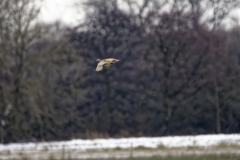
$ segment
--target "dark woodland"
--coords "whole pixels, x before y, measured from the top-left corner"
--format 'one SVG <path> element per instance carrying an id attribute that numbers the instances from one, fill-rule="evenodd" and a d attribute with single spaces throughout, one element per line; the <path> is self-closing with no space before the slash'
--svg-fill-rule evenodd
<path id="1" fill-rule="evenodd" d="M 38 16 L 41 8 L 34 4 L 32 0 L 0 0 L 0 139 L 1 143 L 20 142 L 66 140 L 79 138 L 84 139 L 153 136 L 187 135 L 229 133 L 240 133 L 240 24 L 238 20 L 239 15 L 230 14 L 240 5 L 240 0 L 142 0 L 142 4 L 137 0 L 82 0 L 75 6 L 85 11 L 85 19 L 76 26 L 67 26 L 60 22 L 49 24 L 38 21 Z M 96 73 L 97 58 L 116 58 L 120 60 L 109 68 Z"/>

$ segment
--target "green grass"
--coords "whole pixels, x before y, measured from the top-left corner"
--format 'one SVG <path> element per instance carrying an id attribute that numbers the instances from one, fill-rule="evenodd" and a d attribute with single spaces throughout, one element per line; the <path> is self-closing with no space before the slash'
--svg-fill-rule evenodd
<path id="1" fill-rule="evenodd" d="M 72 155 L 78 155 L 80 159 L 82 154 L 89 155 L 99 154 L 99 152 L 101 156 L 102 153 L 110 156 L 115 158 L 115 154 L 121 154 L 130 156 L 132 158 L 121 158 L 117 159 L 113 158 L 109 158 L 108 160 L 240 160 L 240 155 L 236 155 L 240 149 L 240 145 L 222 143 L 208 148 L 203 147 L 193 146 L 185 147 L 171 148 L 165 147 L 167 146 L 160 145 L 156 148 L 150 148 L 142 146 L 135 148 L 129 148 L 127 149 L 119 148 L 92 150 L 88 150 L 84 152 L 76 150 L 72 150 L 64 149 L 61 151 L 54 151 L 50 152 L 48 149 L 43 151 L 33 152 L 22 152 L 12 153 L 8 151 L 0 153 L 1 156 L 11 157 L 11 155 L 17 154 L 20 159 L 25 160 L 31 159 L 31 154 L 40 155 L 38 156 L 44 155 L 48 157 L 48 160 L 55 160 L 57 156 L 61 160 L 74 160 Z M 139 153 L 143 156 L 145 154 L 156 155 L 152 157 L 138 157 L 134 158 L 133 155 L 139 155 Z M 166 157 L 156 156 L 158 155 L 162 155 L 161 152 L 165 155 L 171 155 Z M 204 155 L 194 155 L 197 151 Z M 236 154 L 230 154 L 230 151 L 234 151 L 232 152 Z M 100 158 L 98 160 L 107 160 L 102 158 Z M 221 155 L 216 154 L 221 152 Z M 97 159 L 88 159 L 91 160 L 95 160 Z M 180 155 L 184 153 L 186 155 Z M 160 154 L 157 153 L 160 152 Z"/>
<path id="2" fill-rule="evenodd" d="M 89 160 L 240 160 L 240 155 L 232 154 L 220 154 L 218 155 L 214 154 L 210 155 L 212 154 L 208 155 L 192 155 L 174 156 L 169 156 L 163 157 L 159 156 L 147 157 L 140 157 L 122 158 L 118 158 L 100 159 L 86 159 Z M 61 160 L 79 160 L 77 159 L 72 159 L 69 157 L 67 158 L 61 158 Z M 48 160 L 57 160 L 53 157 L 55 156 L 50 156 Z M 22 157 L 22 159 L 20 160 L 29 160 L 29 158 Z"/>
<path id="3" fill-rule="evenodd" d="M 110 160 L 238 160 L 240 159 L 240 155 L 229 155 L 225 154 L 223 155 L 199 155 L 183 156 L 177 156 L 171 157 L 173 156 L 162 157 L 158 157 L 142 158 L 135 158 L 119 159 L 107 159 Z M 90 159 L 93 160 L 106 160 L 104 159 Z"/>

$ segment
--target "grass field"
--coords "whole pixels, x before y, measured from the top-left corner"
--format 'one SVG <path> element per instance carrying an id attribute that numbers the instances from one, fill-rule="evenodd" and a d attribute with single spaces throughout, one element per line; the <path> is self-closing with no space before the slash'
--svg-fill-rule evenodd
<path id="1" fill-rule="evenodd" d="M 47 152 L 19 152 L 16 154 L 12 153 L 8 153 L 2 154 L 0 159 L 7 159 L 11 160 L 15 159 L 28 160 L 36 159 L 53 160 L 59 159 L 64 160 L 78 160 L 82 159 L 95 160 L 150 160 L 240 160 L 240 153 L 239 147 L 233 146 L 217 146 L 217 147 L 205 149 L 201 148 L 175 148 L 171 149 L 167 148 L 157 148 L 153 149 L 145 148 L 141 147 L 133 149 L 119 149 L 121 148 L 106 150 L 107 149 L 101 150 L 90 150 L 83 152 L 75 150 L 67 150 L 59 152 L 53 151 L 51 153 Z"/>
<path id="2" fill-rule="evenodd" d="M 121 160 L 240 160 L 240 135 L 207 135 L 203 136 L 184 136 L 152 138 L 107 139 L 83 140 L 77 140 L 57 142 L 33 143 L 18 144 L 0 145 L 0 159 L 6 159 L 11 160 L 15 159 L 24 160 L 54 160 L 58 159 L 65 160 L 78 160 L 82 159 L 95 160 L 112 160 L 116 159 Z"/>
<path id="3" fill-rule="evenodd" d="M 146 157 L 139 157 L 121 158 L 108 158 L 107 160 L 238 160 L 240 159 L 240 155 L 230 154 L 221 154 L 217 155 L 213 154 L 214 155 L 192 155 L 174 156 L 168 156 L 164 157 L 160 156 Z M 75 159 L 69 158 L 61 158 L 59 159 L 62 160 L 78 160 L 78 158 L 73 158 Z M 107 159 L 105 158 L 97 158 L 93 159 L 87 159 L 90 160 L 105 160 Z M 50 158 L 46 159 L 44 160 L 56 160 L 60 158 L 48 157 Z M 32 160 L 32 158 L 22 157 L 21 160 Z M 16 160 L 14 159 L 8 159 L 11 160 Z"/>
<path id="4" fill-rule="evenodd" d="M 199 155 L 183 156 L 179 156 L 175 157 L 171 156 L 163 157 L 157 157 L 141 158 L 134 158 L 120 159 L 117 160 L 239 160 L 240 159 L 240 155 L 227 155 L 223 154 L 225 155 Z M 110 160 L 115 160 L 117 159 L 107 159 Z M 98 160 L 96 159 L 90 159 L 93 160 Z M 97 159 L 100 160 L 105 160 L 103 159 Z"/>

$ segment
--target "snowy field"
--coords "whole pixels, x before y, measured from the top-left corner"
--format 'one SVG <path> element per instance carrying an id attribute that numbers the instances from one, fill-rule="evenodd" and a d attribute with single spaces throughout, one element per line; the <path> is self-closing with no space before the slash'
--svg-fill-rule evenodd
<path id="1" fill-rule="evenodd" d="M 240 154 L 240 134 L 230 134 L 228 135 L 220 134 L 218 135 L 209 135 L 187 136 L 176 136 L 162 137 L 152 138 L 148 137 L 136 138 L 105 139 L 83 140 L 76 140 L 53 142 L 29 143 L 14 144 L 0 145 L 0 158 L 3 159 L 26 157 L 33 159 L 48 159 L 49 157 L 60 158 L 75 158 L 79 159 L 98 158 L 122 158 L 132 156 L 151 156 L 156 155 L 160 156 L 185 154 L 203 154 L 207 153 L 211 154 L 228 153 Z M 228 148 L 208 149 L 215 146 L 235 146 L 235 148 Z M 192 147 L 195 150 L 188 150 Z"/>

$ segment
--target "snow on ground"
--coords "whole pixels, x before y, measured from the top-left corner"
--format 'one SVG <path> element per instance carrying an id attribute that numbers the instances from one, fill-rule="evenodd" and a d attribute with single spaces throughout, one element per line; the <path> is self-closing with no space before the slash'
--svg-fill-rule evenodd
<path id="1" fill-rule="evenodd" d="M 140 146 L 150 148 L 156 148 L 159 146 L 164 146 L 169 148 L 176 147 L 188 147 L 192 146 L 201 147 L 209 147 L 221 144 L 227 144 L 240 145 L 240 134 L 230 134 L 228 135 L 221 134 L 217 135 L 208 135 L 186 136 L 176 136 L 162 137 L 152 138 L 148 137 L 136 138 L 131 138 L 109 139 L 105 139 L 83 140 L 80 139 L 76 140 L 65 141 L 53 142 L 46 142 L 18 144 L 14 144 L 0 145 L 0 152 L 11 151 L 9 152 L 24 151 L 42 151 L 49 150 L 56 151 L 64 149 L 66 150 L 70 150 L 72 149 L 80 151 L 104 149 L 119 148 L 127 149 L 128 148 L 135 148 Z"/>

